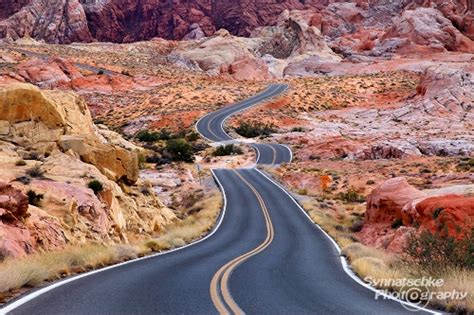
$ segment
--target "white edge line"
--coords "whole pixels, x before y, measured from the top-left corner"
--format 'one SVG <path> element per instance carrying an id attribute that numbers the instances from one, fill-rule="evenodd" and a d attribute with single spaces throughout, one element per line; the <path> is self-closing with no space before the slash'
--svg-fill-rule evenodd
<path id="1" fill-rule="evenodd" d="M 319 224 L 314 221 L 295 199 L 289 192 L 278 183 L 257 168 L 255 169 L 261 174 L 268 180 L 290 197 L 290 198 L 304 214 L 331 242 L 336 249 L 340 256 L 342 266 L 344 271 L 356 282 L 360 285 L 384 297 L 398 302 L 405 305 L 424 311 L 428 312 L 432 314 L 444 314 L 441 312 L 434 311 L 394 297 L 395 296 L 388 295 L 364 282 L 350 269 L 349 265 L 346 258 L 341 255 L 342 251 L 340 247 L 336 242 Z"/>
<path id="2" fill-rule="evenodd" d="M 38 297 L 50 291 L 66 284 L 85 277 L 122 266 L 144 260 L 149 259 L 179 251 L 198 244 L 208 239 L 217 232 L 223 221 L 227 207 L 227 199 L 225 191 L 217 176 L 215 175 L 214 170 L 210 170 L 219 187 L 223 196 L 224 202 L 220 213 L 218 222 L 211 232 L 204 237 L 189 244 L 162 252 L 138 258 L 103 268 L 84 273 L 59 281 L 48 286 L 37 290 L 30 293 L 25 296 L 18 299 L 13 302 L 6 305 L 0 309 L 0 314 L 3 315 L 8 313 Z"/>
<path id="3" fill-rule="evenodd" d="M 285 93 L 290 86 L 279 83 L 274 83 L 267 86 L 265 90 L 261 91 L 260 94 L 268 93 L 271 88 L 281 86 L 285 86 L 285 88 L 280 92 L 278 94 L 267 96 L 261 99 L 256 95 L 255 97 L 259 100 L 250 106 L 246 106 L 243 108 L 234 112 L 229 113 L 221 122 L 221 129 L 230 139 L 225 141 L 230 141 L 234 140 L 224 129 L 224 125 L 227 120 L 231 117 L 258 105 L 262 103 L 270 100 Z M 197 127 L 200 121 L 209 115 L 216 112 L 211 112 L 198 119 L 194 126 L 195 130 L 205 139 L 210 142 L 215 143 L 219 143 L 223 141 L 215 141 L 208 138 L 199 132 L 199 130 Z M 248 100 L 244 99 L 241 105 Z M 223 107 L 220 109 L 224 109 L 227 107 Z"/>
<path id="4" fill-rule="evenodd" d="M 288 145 L 284 144 L 279 144 L 287 148 L 290 154 L 290 159 L 288 163 L 291 163 L 293 160 L 293 153 L 291 149 Z"/>
<path id="5" fill-rule="evenodd" d="M 198 125 L 200 121 L 210 115 L 215 113 L 215 111 L 207 114 L 198 119 L 194 126 L 195 130 L 205 139 L 210 142 L 215 143 L 219 143 L 222 141 L 215 141 L 206 137 L 202 134 L 199 132 Z M 263 94 L 269 90 L 273 85 L 274 84 L 271 84 L 268 86 L 262 91 L 259 94 Z M 228 119 L 230 115 L 236 114 L 248 108 L 245 108 L 238 111 L 232 113 L 225 117 L 224 121 Z M 217 111 L 221 110 L 230 109 L 232 108 L 227 108 L 227 106 L 232 106 L 239 102 L 236 102 L 236 103 L 225 106 L 217 110 Z M 248 99 L 240 100 L 242 106 Z M 225 132 L 223 133 L 227 134 L 223 128 L 223 124 L 221 122 L 221 129 Z M 249 97 L 250 98 L 254 97 L 258 98 L 258 94 L 253 96 Z M 259 100 L 255 105 L 260 103 L 263 100 Z"/>

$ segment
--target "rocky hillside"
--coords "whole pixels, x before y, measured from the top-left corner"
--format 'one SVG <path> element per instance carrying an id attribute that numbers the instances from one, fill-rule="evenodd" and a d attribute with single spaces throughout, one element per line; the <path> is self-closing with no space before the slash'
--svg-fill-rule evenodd
<path id="1" fill-rule="evenodd" d="M 395 25 L 387 35 L 403 38 L 416 36 L 415 41 L 422 40 L 424 35 L 410 34 L 410 29 L 422 25 L 435 30 L 440 26 L 446 32 L 457 38 L 462 35 L 451 34 L 456 32 L 474 40 L 474 17 L 472 0 L 402 0 L 398 1 L 378 0 L 350 0 L 346 1 L 326 0 L 242 0 L 238 1 L 210 0 L 186 1 L 182 0 L 166 1 L 149 0 L 143 1 L 105 0 L 57 0 L 54 5 L 45 0 L 5 0 L 0 5 L 0 36 L 15 38 L 28 36 L 54 43 L 68 43 L 76 41 L 88 42 L 93 41 L 130 42 L 160 37 L 168 39 L 186 39 L 212 35 L 216 31 L 225 27 L 232 35 L 249 36 L 257 27 L 277 24 L 278 17 L 284 10 L 308 10 L 314 13 L 313 23 L 319 27 L 324 34 L 333 39 L 343 36 L 343 40 L 350 41 L 354 40 L 365 47 L 370 48 L 373 40 L 394 23 Z M 452 43 L 448 42 L 448 48 L 453 49 Z M 425 11 L 417 11 L 425 7 Z"/>
<path id="2" fill-rule="evenodd" d="M 96 240 L 107 243 L 123 242 L 147 235 L 162 228 L 176 216 L 144 188 L 138 177 L 137 153 L 140 149 L 103 126 L 99 127 L 93 124 L 89 110 L 84 101 L 73 92 L 42 90 L 30 84 L 11 84 L 0 86 L 0 171 L 2 175 L 0 183 L 0 257 L 21 256 L 38 250 L 59 248 L 67 244 L 79 244 Z"/>

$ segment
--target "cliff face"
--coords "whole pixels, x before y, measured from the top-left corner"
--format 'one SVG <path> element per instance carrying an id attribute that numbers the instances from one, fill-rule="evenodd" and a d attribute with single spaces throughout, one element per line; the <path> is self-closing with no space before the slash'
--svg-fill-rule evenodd
<path id="1" fill-rule="evenodd" d="M 92 41 L 83 7 L 78 0 L 60 0 L 53 4 L 46 0 L 34 1 L 6 19 L 0 22 L 0 37 L 8 37 L 14 39 L 29 36 L 38 39 L 42 39 L 48 42 L 53 43 L 88 42 Z M 6 11 L 14 12 L 21 5 L 21 1 L 12 1 L 5 4 L 11 4 Z"/>
<path id="2" fill-rule="evenodd" d="M 225 28 L 233 35 L 248 36 L 256 27 L 276 24 L 279 14 L 286 10 L 300 10 L 309 9 L 327 16 L 339 8 L 346 9 L 354 5 L 363 12 L 359 21 L 367 27 L 380 26 L 381 20 L 376 18 L 384 11 L 389 12 L 391 16 L 401 15 L 404 10 L 413 10 L 419 7 L 433 7 L 440 11 L 461 32 L 472 39 L 474 38 L 474 0 L 422 0 L 393 2 L 386 0 L 350 0 L 346 1 L 328 0 L 238 0 L 234 1 L 218 0 L 197 0 L 193 1 L 181 0 L 145 0 L 141 1 L 119 0 L 62 0 L 53 5 L 44 0 L 35 1 L 29 4 L 30 0 L 5 0 L 0 5 L 0 30 L 0 36 L 13 38 L 28 36 L 56 43 L 66 43 L 74 41 L 91 41 L 95 39 L 100 41 L 129 42 L 149 39 L 155 37 L 170 39 L 182 39 L 198 25 L 205 35 L 210 35 L 220 28 Z M 381 24 L 390 22 L 390 18 Z"/>

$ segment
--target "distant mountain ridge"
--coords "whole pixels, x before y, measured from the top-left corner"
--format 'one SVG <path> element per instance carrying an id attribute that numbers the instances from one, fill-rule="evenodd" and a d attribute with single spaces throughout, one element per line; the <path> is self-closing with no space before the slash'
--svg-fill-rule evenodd
<path id="1" fill-rule="evenodd" d="M 180 40 L 199 33 L 210 37 L 217 29 L 226 28 L 231 34 L 248 37 L 255 28 L 275 24 L 279 15 L 285 10 L 312 10 L 325 16 L 337 6 L 349 11 L 355 5 L 361 12 L 356 20 L 347 22 L 355 25 L 359 24 L 365 27 L 380 27 L 380 24 L 390 24 L 391 18 L 402 15 L 405 10 L 421 7 L 434 7 L 450 20 L 457 29 L 469 38 L 474 39 L 474 0 L 349 0 L 345 1 L 327 0 L 238 0 L 234 1 L 222 0 L 145 0 L 139 1 L 117 0 L 58 0 L 53 3 L 48 0 L 3 0 L 0 6 L 0 38 L 8 37 L 14 39 L 26 36 L 52 43 L 90 42 L 94 41 L 131 42 L 150 39 L 156 37 Z M 379 18 L 381 11 L 386 11 L 391 15 L 389 19 Z"/>

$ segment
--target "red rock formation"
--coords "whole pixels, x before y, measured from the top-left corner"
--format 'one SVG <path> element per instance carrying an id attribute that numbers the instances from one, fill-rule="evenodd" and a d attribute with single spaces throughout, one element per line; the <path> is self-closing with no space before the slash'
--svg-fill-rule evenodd
<path id="1" fill-rule="evenodd" d="M 414 219 L 413 219 L 416 224 L 433 232 L 447 233 L 452 236 L 462 237 L 465 233 L 469 233 L 474 227 L 474 197 L 468 197 L 457 195 L 448 195 L 444 196 L 438 196 L 425 199 L 415 205 L 416 215 Z"/>
<path id="2" fill-rule="evenodd" d="M 114 0 L 103 1 L 87 0 L 62 0 L 54 5 L 44 0 L 34 1 L 31 5 L 24 7 L 30 0 L 7 0 L 0 3 L 0 19 L 11 16 L 0 28 L 0 33 L 14 37 L 27 35 L 52 42 L 90 41 L 93 37 L 101 41 L 126 42 L 149 39 L 155 37 L 161 37 L 169 39 L 181 39 L 199 26 L 205 35 L 210 35 L 218 29 L 225 28 L 233 34 L 247 36 L 257 27 L 275 24 L 280 14 L 285 10 L 298 10 L 309 9 L 318 12 L 313 21 L 313 25 L 320 26 L 323 34 L 333 36 L 354 33 L 354 28 L 358 28 L 362 21 L 369 21 L 366 26 L 374 25 L 389 25 L 393 16 L 400 15 L 403 9 L 415 9 L 421 6 L 428 7 L 435 5 L 454 25 L 458 29 L 472 39 L 474 35 L 472 0 L 455 1 L 431 0 L 402 1 L 394 3 L 381 0 L 355 0 L 344 2 L 333 0 L 242 0 L 236 1 L 214 0 L 204 0 L 188 1 L 182 0 L 164 1 L 152 0 L 136 1 Z M 51 17 L 42 20 L 38 17 Z M 48 29 L 52 25 L 57 28 Z"/>
<path id="3" fill-rule="evenodd" d="M 2 0 L 0 3 L 0 20 L 8 17 L 16 13 L 17 12 L 26 5 L 30 3 L 30 0 Z"/>
<path id="4" fill-rule="evenodd" d="M 474 197 L 451 194 L 447 195 L 429 196 L 408 184 L 404 178 L 393 178 L 376 187 L 368 197 L 366 219 L 362 229 L 357 235 L 363 243 L 392 251 L 399 252 L 403 249 L 406 236 L 412 232 L 427 230 L 434 232 L 447 233 L 452 236 L 461 237 L 471 232 L 474 227 Z"/>
<path id="5" fill-rule="evenodd" d="M 84 11 L 82 6 L 78 0 L 59 0 L 53 6 L 49 0 L 38 0 L 33 2 L 5 20 L 0 22 L 0 37 L 7 37 L 15 39 L 27 36 L 43 40 L 53 43 L 90 42 L 92 38 L 89 31 Z"/>
<path id="6" fill-rule="evenodd" d="M 26 217 L 28 208 L 28 197 L 21 191 L 13 187 L 9 184 L 0 181 L 0 220 L 18 220 Z"/>
<path id="7" fill-rule="evenodd" d="M 392 224 L 396 220 L 402 218 L 402 209 L 407 203 L 417 199 L 426 197 L 426 194 L 409 185 L 405 178 L 401 177 L 389 179 L 374 189 L 367 199 L 367 209 L 366 216 L 367 222 L 380 223 L 384 222 Z"/>

